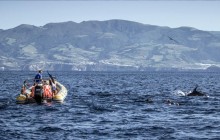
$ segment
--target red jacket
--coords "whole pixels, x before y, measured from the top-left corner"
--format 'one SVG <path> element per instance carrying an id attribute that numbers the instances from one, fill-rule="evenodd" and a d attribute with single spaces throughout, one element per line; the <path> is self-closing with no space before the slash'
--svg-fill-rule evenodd
<path id="1" fill-rule="evenodd" d="M 43 86 L 44 96 L 43 94 L 44 98 L 52 98 L 52 96 L 51 87 L 49 85 L 45 85 Z"/>

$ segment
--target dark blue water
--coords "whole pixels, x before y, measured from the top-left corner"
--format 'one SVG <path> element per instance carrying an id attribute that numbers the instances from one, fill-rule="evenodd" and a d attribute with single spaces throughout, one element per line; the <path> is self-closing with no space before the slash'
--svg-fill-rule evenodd
<path id="1" fill-rule="evenodd" d="M 54 140 L 69 139 L 155 139 L 220 139 L 220 73 L 198 73 L 140 72 L 121 72 L 119 73 L 113 72 L 51 72 L 58 80 L 68 88 L 68 95 L 63 104 L 56 103 L 40 105 L 32 104 L 21 105 L 15 103 L 15 99 L 20 90 L 23 80 L 34 77 L 35 73 L 31 72 L 0 72 L 0 82 L 1 86 L 0 91 L 0 140 L 17 139 L 50 139 Z M 176 90 L 180 90 L 186 93 L 193 89 L 197 83 L 199 86 L 198 90 L 207 93 L 210 97 L 192 97 L 184 96 L 175 92 Z M 168 100 L 173 103 L 168 103 Z"/>

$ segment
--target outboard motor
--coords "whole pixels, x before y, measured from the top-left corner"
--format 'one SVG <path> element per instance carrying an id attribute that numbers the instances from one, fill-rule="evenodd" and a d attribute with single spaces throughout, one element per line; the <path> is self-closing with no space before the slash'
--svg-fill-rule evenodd
<path id="1" fill-rule="evenodd" d="M 43 97 L 43 89 L 42 85 L 38 85 L 36 86 L 35 87 L 35 92 L 34 97 L 37 103 L 42 103 Z"/>

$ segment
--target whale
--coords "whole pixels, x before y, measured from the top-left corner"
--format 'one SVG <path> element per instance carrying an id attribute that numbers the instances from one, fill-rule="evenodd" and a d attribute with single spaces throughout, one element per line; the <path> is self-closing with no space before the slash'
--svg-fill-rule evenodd
<path id="1" fill-rule="evenodd" d="M 197 91 L 198 85 L 195 85 L 197 86 L 193 89 L 194 90 L 185 96 L 208 96 L 206 94 L 199 91 Z"/>

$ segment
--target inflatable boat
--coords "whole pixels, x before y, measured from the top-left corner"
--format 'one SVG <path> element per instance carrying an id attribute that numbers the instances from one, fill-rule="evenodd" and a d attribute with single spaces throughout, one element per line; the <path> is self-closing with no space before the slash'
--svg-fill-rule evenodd
<path id="1" fill-rule="evenodd" d="M 20 104 L 35 103 L 41 103 L 54 102 L 52 101 L 62 103 L 66 97 L 67 95 L 67 90 L 60 82 L 56 81 L 55 80 L 56 88 L 56 93 L 54 94 L 53 95 L 51 91 L 51 96 L 46 96 L 45 93 L 46 92 L 45 87 L 48 87 L 48 91 L 51 90 L 52 87 L 49 84 L 49 79 L 44 79 L 43 81 L 45 82 L 41 83 L 34 83 L 33 86 L 27 86 L 27 84 L 25 81 L 22 87 L 21 93 L 16 97 L 16 103 Z"/>

